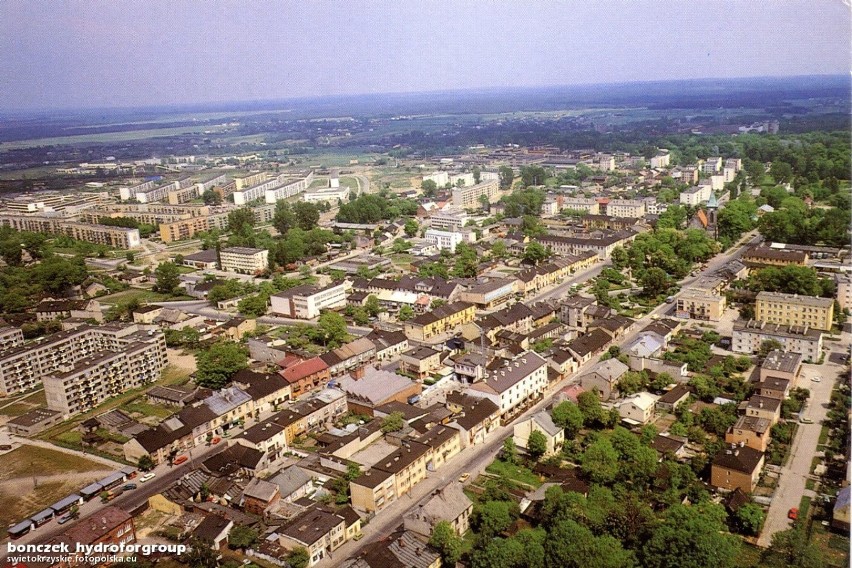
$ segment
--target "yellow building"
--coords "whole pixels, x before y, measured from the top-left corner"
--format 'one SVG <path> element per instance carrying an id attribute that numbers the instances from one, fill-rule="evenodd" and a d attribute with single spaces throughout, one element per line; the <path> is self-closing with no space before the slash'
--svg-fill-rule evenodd
<path id="1" fill-rule="evenodd" d="M 454 329 L 458 326 L 471 322 L 475 319 L 475 305 L 465 302 L 456 302 L 441 306 L 427 313 L 422 314 L 407 322 L 405 326 L 405 333 L 408 338 L 421 341 Z"/>
<path id="2" fill-rule="evenodd" d="M 689 318 L 713 321 L 719 321 L 725 309 L 726 303 L 726 296 L 719 294 L 715 294 L 706 290 L 694 289 L 686 289 L 678 296 L 676 309 L 679 315 L 688 316 Z"/>
<path id="3" fill-rule="evenodd" d="M 772 292 L 762 292 L 757 295 L 755 314 L 755 319 L 761 321 L 780 324 L 806 327 L 828 331 L 831 327 L 833 322 L 834 300 L 830 298 L 822 298 Z"/>

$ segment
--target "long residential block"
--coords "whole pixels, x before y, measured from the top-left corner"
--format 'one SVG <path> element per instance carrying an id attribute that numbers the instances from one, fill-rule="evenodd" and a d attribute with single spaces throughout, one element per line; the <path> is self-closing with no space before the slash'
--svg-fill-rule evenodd
<path id="1" fill-rule="evenodd" d="M 834 300 L 830 298 L 822 298 L 773 292 L 760 292 L 756 297 L 755 319 L 772 323 L 796 326 L 805 326 L 827 331 L 831 329 L 834 312 Z"/>
<path id="2" fill-rule="evenodd" d="M 131 249 L 140 246 L 141 241 L 138 229 L 82 223 L 64 220 L 59 218 L 18 215 L 0 215 L 0 225 L 20 231 L 38 232 L 56 235 L 65 235 L 74 239 L 119 249 Z"/>

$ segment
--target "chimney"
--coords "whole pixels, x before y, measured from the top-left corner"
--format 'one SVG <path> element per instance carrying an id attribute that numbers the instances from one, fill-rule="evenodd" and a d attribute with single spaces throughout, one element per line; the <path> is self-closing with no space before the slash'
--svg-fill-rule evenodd
<path id="1" fill-rule="evenodd" d="M 398 545 L 402 548 L 405 548 L 405 544 L 403 538 L 401 537 L 399 537 L 397 543 L 398 541 Z"/>

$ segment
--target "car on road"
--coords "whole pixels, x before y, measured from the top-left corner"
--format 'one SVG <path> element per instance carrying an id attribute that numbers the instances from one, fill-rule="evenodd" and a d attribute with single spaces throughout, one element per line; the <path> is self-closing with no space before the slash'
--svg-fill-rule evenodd
<path id="1" fill-rule="evenodd" d="M 466 482 L 470 477 L 471 474 L 467 472 L 463 473 L 462 473 L 458 479 L 459 482 L 462 483 Z"/>
<path id="2" fill-rule="evenodd" d="M 58 518 L 57 523 L 61 525 L 65 523 L 66 523 L 72 519 L 72 517 L 71 513 L 68 513 Z"/>
<path id="3" fill-rule="evenodd" d="M 124 491 L 125 490 L 133 490 L 137 489 L 137 484 L 133 483 L 130 483 L 123 486 Z"/>
<path id="4" fill-rule="evenodd" d="M 810 418 L 804 417 L 799 419 L 800 423 L 805 424 L 813 424 L 813 420 Z"/>
<path id="5" fill-rule="evenodd" d="M 355 541 L 358 541 L 362 539 L 364 536 L 363 532 L 358 534 L 353 537 L 354 542 Z"/>
<path id="6" fill-rule="evenodd" d="M 819 376 L 814 376 L 810 378 L 812 382 L 821 382 L 822 378 Z"/>
<path id="7" fill-rule="evenodd" d="M 212 438 L 211 443 L 213 444 L 217 444 L 221 441 L 221 437 L 215 436 L 217 437 Z"/>
<path id="8" fill-rule="evenodd" d="M 140 483 L 144 483 L 152 479 L 156 476 L 156 474 L 152 472 L 150 472 L 140 477 L 139 481 Z"/>
<path id="9" fill-rule="evenodd" d="M 665 299 L 665 302 L 670 304 L 673 303 L 674 303 L 675 299 L 673 296 L 670 296 Z"/>
<path id="10" fill-rule="evenodd" d="M 788 511 L 788 518 L 792 520 L 797 520 L 799 511 L 798 508 L 794 507 Z"/>
<path id="11" fill-rule="evenodd" d="M 184 463 L 188 460 L 188 457 L 184 455 L 180 456 L 179 456 L 173 461 L 173 465 L 180 465 Z"/>

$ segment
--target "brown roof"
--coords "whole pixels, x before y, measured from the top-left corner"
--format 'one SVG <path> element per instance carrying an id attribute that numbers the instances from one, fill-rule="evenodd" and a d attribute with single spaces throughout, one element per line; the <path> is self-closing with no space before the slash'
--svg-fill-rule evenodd
<path id="1" fill-rule="evenodd" d="M 382 459 L 374 465 L 374 469 L 379 469 L 395 475 L 416 461 L 430 451 L 430 446 L 416 441 L 405 441 L 403 446 L 389 455 Z"/>
<path id="2" fill-rule="evenodd" d="M 610 335 L 600 328 L 596 328 L 580 337 L 575 339 L 568 343 L 568 348 L 582 357 L 601 350 L 609 344 L 612 340 Z"/>
<path id="3" fill-rule="evenodd" d="M 720 467 L 751 475 L 759 465 L 763 459 L 764 453 L 744 445 L 743 447 L 729 448 L 722 449 L 716 456 L 713 462 L 713 467 Z"/>
<path id="4" fill-rule="evenodd" d="M 84 519 L 71 528 L 65 531 L 65 535 L 69 537 L 72 541 L 86 544 L 90 544 L 95 542 L 126 522 L 131 520 L 131 516 L 126 512 L 116 507 L 110 506 L 102 509 L 96 513 Z"/>
<path id="5" fill-rule="evenodd" d="M 679 402 L 684 396 L 688 396 L 690 392 L 685 386 L 679 384 L 667 392 L 658 399 L 659 403 L 669 404 L 673 404 Z"/>

